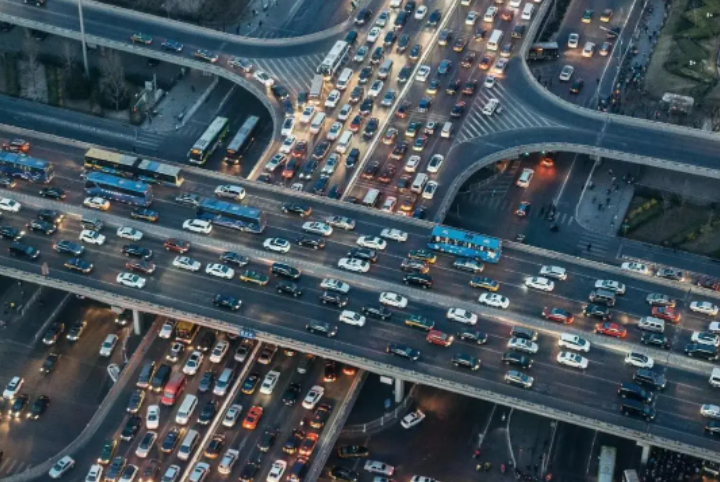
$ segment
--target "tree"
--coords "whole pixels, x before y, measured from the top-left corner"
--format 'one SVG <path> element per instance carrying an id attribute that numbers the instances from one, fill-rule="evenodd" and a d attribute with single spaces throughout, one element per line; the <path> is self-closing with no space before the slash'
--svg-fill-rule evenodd
<path id="1" fill-rule="evenodd" d="M 129 89 L 125 77 L 124 69 L 120 56 L 114 51 L 108 50 L 100 62 L 100 88 L 107 100 L 114 106 L 116 111 L 120 111 L 120 106 L 126 101 L 129 93 Z"/>
<path id="2" fill-rule="evenodd" d="M 32 37 L 29 30 L 26 30 L 26 35 L 23 44 L 23 53 L 25 60 L 25 69 L 26 79 L 29 79 L 30 83 L 29 87 L 30 91 L 28 93 L 32 99 L 39 99 L 38 84 L 38 72 L 41 66 L 39 59 L 39 55 L 40 51 L 39 42 Z"/>

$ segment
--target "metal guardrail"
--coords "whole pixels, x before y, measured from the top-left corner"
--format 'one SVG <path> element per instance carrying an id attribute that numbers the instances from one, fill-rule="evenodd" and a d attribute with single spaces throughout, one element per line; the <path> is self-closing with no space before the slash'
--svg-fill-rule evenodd
<path id="1" fill-rule="evenodd" d="M 408 406 L 414 401 L 414 395 L 417 390 L 418 385 L 415 384 L 400 404 L 393 410 L 389 413 L 385 414 L 378 419 L 372 421 L 367 423 L 356 424 L 351 426 L 347 426 L 342 429 L 343 434 L 364 434 L 381 428 L 397 420 L 406 411 Z"/>

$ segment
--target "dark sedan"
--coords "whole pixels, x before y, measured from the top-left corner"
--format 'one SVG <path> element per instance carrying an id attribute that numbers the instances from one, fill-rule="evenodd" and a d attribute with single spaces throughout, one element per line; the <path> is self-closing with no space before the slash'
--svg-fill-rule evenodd
<path id="1" fill-rule="evenodd" d="M 141 259 L 149 260 L 153 255 L 153 250 L 138 245 L 132 244 L 123 246 L 122 251 L 123 254 L 128 257 L 143 258 Z"/>
<path id="2" fill-rule="evenodd" d="M 24 232 L 17 229 L 11 226 L 5 225 L 0 227 L 0 237 L 4 239 L 9 239 L 15 241 L 19 240 L 24 236 Z"/>
<path id="3" fill-rule="evenodd" d="M 286 203 L 282 205 L 282 211 L 287 214 L 293 214 L 297 215 L 301 217 L 306 217 L 312 215 L 312 208 L 308 206 L 297 203 Z"/>

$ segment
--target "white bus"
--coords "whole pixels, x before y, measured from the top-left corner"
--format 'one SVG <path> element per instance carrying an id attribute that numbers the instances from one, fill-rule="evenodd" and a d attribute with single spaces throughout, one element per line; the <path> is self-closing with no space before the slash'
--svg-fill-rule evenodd
<path id="1" fill-rule="evenodd" d="M 319 74 L 313 76 L 311 87 L 308 96 L 308 103 L 315 105 L 319 104 L 321 100 L 323 88 L 323 76 Z"/>
<path id="2" fill-rule="evenodd" d="M 640 482 L 640 480 L 636 470 L 630 469 L 629 470 L 625 470 L 623 473 L 623 482 Z"/>
<path id="3" fill-rule="evenodd" d="M 242 125 L 227 147 L 226 155 L 224 160 L 226 163 L 235 165 L 239 164 L 243 156 L 254 140 L 254 132 L 260 121 L 259 117 L 255 116 L 249 116 Z"/>
<path id="4" fill-rule="evenodd" d="M 598 475 L 598 482 L 613 482 L 613 477 L 615 469 L 616 453 L 616 448 L 608 446 L 602 446 L 600 451 Z"/>
<path id="5" fill-rule="evenodd" d="M 350 44 L 345 41 L 337 41 L 329 53 L 318 67 L 316 72 L 322 75 L 327 80 L 333 77 L 341 65 L 343 65 L 347 59 L 350 49 Z"/>
<path id="6" fill-rule="evenodd" d="M 200 138 L 196 142 L 188 153 L 189 161 L 194 164 L 205 164 L 208 158 L 214 151 L 227 134 L 229 126 L 229 120 L 224 117 L 216 117 Z"/>
<path id="7" fill-rule="evenodd" d="M 487 49 L 490 50 L 497 51 L 499 48 L 504 34 L 502 30 L 494 30 L 492 33 L 490 38 L 487 43 Z"/>

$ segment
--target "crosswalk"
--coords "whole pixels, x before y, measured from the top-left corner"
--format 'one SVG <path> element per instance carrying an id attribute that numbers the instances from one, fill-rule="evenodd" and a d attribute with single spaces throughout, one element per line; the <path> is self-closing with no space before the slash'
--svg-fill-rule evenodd
<path id="1" fill-rule="evenodd" d="M 579 237 L 577 247 L 579 251 L 583 251 L 585 255 L 604 256 L 608 254 L 613 254 L 608 252 L 613 238 L 607 235 L 593 232 L 585 229 Z M 590 246 L 590 250 L 587 250 L 588 246 Z"/>
<path id="2" fill-rule="evenodd" d="M 526 129 L 531 128 L 556 127 L 560 125 L 545 118 L 531 107 L 518 103 L 502 82 L 498 82 L 492 89 L 480 88 L 474 98 L 470 107 L 466 112 L 465 118 L 461 128 L 456 138 L 456 144 L 497 132 Z M 500 112 L 496 111 L 491 117 L 482 113 L 482 109 L 489 100 L 494 98 L 500 101 Z"/>
<path id="3" fill-rule="evenodd" d="M 17 459 L 7 458 L 3 458 L 0 464 L 0 475 L 4 477 L 13 475 L 18 474 L 27 470 L 33 466 L 33 464 L 29 462 L 25 462 Z"/>
<path id="4" fill-rule="evenodd" d="M 518 207 L 518 203 L 505 198 L 497 190 L 494 196 L 491 190 L 473 191 L 465 193 L 462 197 L 463 204 L 470 204 L 483 208 L 483 212 L 493 211 L 499 213 L 506 213 L 514 217 Z M 575 218 L 572 213 L 558 212 L 554 220 L 555 224 L 560 225 L 570 226 L 575 222 Z M 542 217 L 539 209 L 532 209 L 528 217 L 532 219 Z M 493 181 L 492 186 L 496 186 Z"/>
<path id="5" fill-rule="evenodd" d="M 308 91 L 317 68 L 324 58 L 323 54 L 317 53 L 303 56 L 288 58 L 270 58 L 248 59 L 261 70 L 264 70 L 291 92 L 293 98 L 301 91 Z"/>
<path id="6" fill-rule="evenodd" d="M 503 172 L 499 174 L 491 176 L 481 181 L 474 183 L 468 185 L 465 191 L 468 195 L 477 195 L 478 198 L 483 196 L 494 195 L 503 198 L 510 188 L 514 184 L 514 180 L 521 165 L 521 161 L 516 159 L 511 162 L 510 166 Z"/>
<path id="7" fill-rule="evenodd" d="M 150 149 L 154 149 L 160 147 L 164 143 L 167 138 L 167 135 L 163 133 L 158 133 L 150 131 L 143 129 L 139 129 L 133 144 L 139 147 Z"/>

